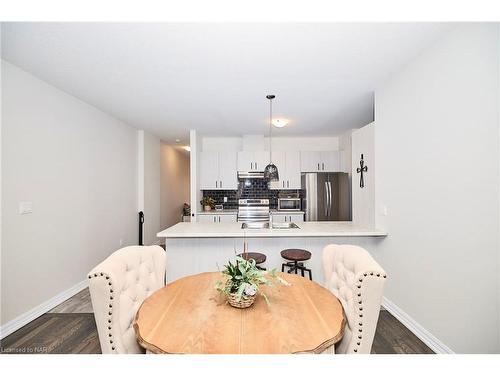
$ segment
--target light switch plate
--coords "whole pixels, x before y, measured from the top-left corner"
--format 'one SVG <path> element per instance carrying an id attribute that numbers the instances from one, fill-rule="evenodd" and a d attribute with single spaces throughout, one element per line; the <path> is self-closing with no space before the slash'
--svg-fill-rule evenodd
<path id="1" fill-rule="evenodd" d="M 28 201 L 24 201 L 26 202 L 20 202 L 19 205 L 19 214 L 29 214 L 33 212 L 33 206 L 32 202 Z"/>

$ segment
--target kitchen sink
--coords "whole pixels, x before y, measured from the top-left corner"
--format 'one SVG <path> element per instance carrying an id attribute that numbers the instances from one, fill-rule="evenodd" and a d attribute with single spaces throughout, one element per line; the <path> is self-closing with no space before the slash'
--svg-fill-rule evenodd
<path id="1" fill-rule="evenodd" d="M 242 223 L 241 229 L 269 229 L 270 227 L 270 223 L 268 222 L 251 222 L 249 223 Z M 287 222 L 284 222 L 280 223 L 272 223 L 272 229 L 301 229 L 295 223 Z"/>
<path id="2" fill-rule="evenodd" d="M 269 229 L 269 222 L 250 222 L 248 223 L 242 223 L 241 229 Z"/>
<path id="3" fill-rule="evenodd" d="M 272 223 L 272 229 L 300 229 L 299 226 L 294 223 L 290 222 L 281 222 L 279 223 Z"/>

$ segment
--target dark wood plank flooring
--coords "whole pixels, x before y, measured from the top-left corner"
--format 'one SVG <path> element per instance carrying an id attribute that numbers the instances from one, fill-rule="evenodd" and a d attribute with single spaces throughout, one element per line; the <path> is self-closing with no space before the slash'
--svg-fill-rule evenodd
<path id="1" fill-rule="evenodd" d="M 0 347 L 1 353 L 27 354 L 56 353 L 54 354 L 75 353 L 83 353 L 88 354 L 97 353 L 101 353 L 96 326 L 93 313 L 48 313 L 43 315 L 1 340 Z"/>
<path id="2" fill-rule="evenodd" d="M 88 354 L 101 353 L 95 322 L 92 313 L 47 313 L 38 318 L 0 341 L 0 353 L 84 353 Z M 433 353 L 427 346 L 397 320 L 387 311 L 381 310 L 372 350 L 372 354 L 396 354 L 400 353 L 411 354 L 422 354 Z"/>

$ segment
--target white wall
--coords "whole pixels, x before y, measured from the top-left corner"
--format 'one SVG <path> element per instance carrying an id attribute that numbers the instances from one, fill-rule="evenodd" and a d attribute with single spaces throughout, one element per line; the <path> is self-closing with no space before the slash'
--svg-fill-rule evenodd
<path id="1" fill-rule="evenodd" d="M 120 238 L 126 245 L 137 242 L 136 130 L 81 101 L 53 87 L 12 65 L 2 60 L 2 270 L 1 321 L 2 325 L 85 279 L 88 271 L 120 246 Z M 18 215 L 19 201 L 33 201 L 33 214 Z"/>
<path id="2" fill-rule="evenodd" d="M 497 24 L 468 24 L 451 31 L 383 85 L 376 90 L 375 130 L 377 227 L 388 230 L 389 235 L 378 247 L 374 255 L 389 274 L 386 292 L 387 297 L 454 351 L 462 353 L 499 353 L 499 267 L 498 263 L 499 197 L 499 62 L 499 33 Z M 381 205 L 387 205 L 388 217 L 379 216 Z"/>
<path id="3" fill-rule="evenodd" d="M 161 170 L 160 163 L 161 157 L 160 142 L 159 138 L 149 133 L 144 131 L 144 180 L 144 244 L 149 245 L 159 243 L 159 239 L 155 235 L 161 230 L 160 217 L 160 192 Z"/>
<path id="4" fill-rule="evenodd" d="M 190 204 L 190 160 L 189 153 L 174 146 L 163 143 L 161 145 L 161 229 L 164 229 L 175 224 L 181 220 L 182 211 L 184 202 Z"/>
<path id="5" fill-rule="evenodd" d="M 352 177 L 352 219 L 355 224 L 369 228 L 375 228 L 375 164 L 374 133 L 375 129 L 374 122 L 362 128 L 356 130 L 352 132 L 352 169 L 351 173 Z M 360 165 L 361 154 L 363 154 L 364 166 L 368 167 L 364 174 L 364 187 L 360 188 L 360 173 L 356 173 Z"/>

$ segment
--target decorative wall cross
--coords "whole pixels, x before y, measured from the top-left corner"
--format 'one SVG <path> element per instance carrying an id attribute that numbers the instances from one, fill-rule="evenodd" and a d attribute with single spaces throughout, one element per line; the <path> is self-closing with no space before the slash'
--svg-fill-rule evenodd
<path id="1" fill-rule="evenodd" d="M 364 165 L 363 153 L 362 155 L 361 153 L 360 166 L 361 167 L 357 168 L 357 173 L 360 173 L 360 188 L 364 188 L 364 172 L 367 172 L 367 166 Z"/>

